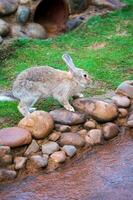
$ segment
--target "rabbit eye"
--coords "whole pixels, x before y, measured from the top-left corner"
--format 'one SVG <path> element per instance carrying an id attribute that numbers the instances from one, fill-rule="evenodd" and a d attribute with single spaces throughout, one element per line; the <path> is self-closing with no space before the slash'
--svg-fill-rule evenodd
<path id="1" fill-rule="evenodd" d="M 84 77 L 87 78 L 87 76 L 88 75 L 84 74 Z"/>

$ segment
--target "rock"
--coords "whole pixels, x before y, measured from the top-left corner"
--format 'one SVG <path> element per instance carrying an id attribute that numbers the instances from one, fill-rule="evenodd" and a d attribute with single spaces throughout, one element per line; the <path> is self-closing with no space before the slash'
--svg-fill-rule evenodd
<path id="1" fill-rule="evenodd" d="M 92 117 L 94 119 L 99 122 L 108 122 L 114 120 L 118 115 L 118 110 L 116 105 L 112 103 L 108 103 L 103 101 L 93 99 L 85 98 L 80 99 L 82 98 L 78 99 L 76 99 L 73 101 L 73 105 L 78 111 L 83 112 L 87 115 Z"/>
<path id="2" fill-rule="evenodd" d="M 42 111 L 36 111 L 28 115 L 21 120 L 18 125 L 19 127 L 24 128 L 31 132 L 32 136 L 37 139 L 43 139 L 47 137 L 52 131 L 54 127 L 54 122 L 50 114 L 46 112 Z"/>
<path id="3" fill-rule="evenodd" d="M 116 95 L 117 96 L 113 96 L 112 99 L 115 104 L 119 107 L 124 108 L 128 108 L 129 107 L 131 102 L 130 101 L 128 97 L 124 96 Z"/>
<path id="4" fill-rule="evenodd" d="M 12 157 L 11 150 L 9 146 L 0 146 L 0 167 L 3 167 L 7 165 L 12 163 Z"/>
<path id="5" fill-rule="evenodd" d="M 98 6 L 103 7 L 107 7 L 111 9 L 117 9 L 123 7 L 124 3 L 123 5 L 121 1 L 120 3 L 120 0 L 92 0 L 92 4 Z"/>
<path id="6" fill-rule="evenodd" d="M 56 131 L 54 132 L 49 136 L 49 140 L 56 142 L 60 137 L 61 135 L 61 133 Z"/>
<path id="7" fill-rule="evenodd" d="M 85 137 L 87 134 L 87 130 L 85 129 L 83 129 L 77 132 L 81 137 L 85 138 Z"/>
<path id="8" fill-rule="evenodd" d="M 91 138 L 94 144 L 102 144 L 103 142 L 103 135 L 101 130 L 97 129 L 93 129 L 89 131 L 87 135 Z"/>
<path id="9" fill-rule="evenodd" d="M 30 9 L 28 7 L 24 6 L 19 6 L 17 12 L 17 22 L 23 25 L 27 22 L 30 16 Z"/>
<path id="10" fill-rule="evenodd" d="M 61 163 L 65 161 L 66 160 L 66 156 L 64 151 L 56 151 L 58 152 L 54 152 L 50 157 L 51 158 L 55 161 L 53 162 Z"/>
<path id="11" fill-rule="evenodd" d="M 50 112 L 50 114 L 53 118 L 55 122 L 65 125 L 75 125 L 84 123 L 86 119 L 84 114 L 83 114 L 76 112 L 72 112 L 62 109 L 57 109 L 59 110 L 54 110 Z"/>
<path id="12" fill-rule="evenodd" d="M 88 130 L 93 129 L 97 128 L 96 127 L 96 122 L 91 120 L 88 121 L 84 124 L 84 128 Z"/>
<path id="13" fill-rule="evenodd" d="M 84 140 L 81 136 L 76 133 L 66 132 L 67 133 L 62 133 L 62 134 L 60 138 L 59 143 L 62 145 L 60 146 L 69 145 L 73 145 L 77 147 L 83 147 L 85 145 L 85 141 Z"/>
<path id="14" fill-rule="evenodd" d="M 0 35 L 0 44 L 2 44 L 3 43 L 3 39 Z"/>
<path id="15" fill-rule="evenodd" d="M 67 125 L 55 124 L 55 129 L 60 132 L 67 132 L 71 131 L 71 127 Z"/>
<path id="16" fill-rule="evenodd" d="M 15 127 L 11 127 L 13 128 L 4 128 L 0 130 L 0 145 L 8 146 L 13 147 L 18 147 L 23 145 L 28 144 L 31 142 L 32 138 L 30 133 L 28 132 L 30 131 L 24 130 L 26 129 Z"/>
<path id="17" fill-rule="evenodd" d="M 47 166 L 48 162 L 48 156 L 44 155 L 46 156 L 34 155 L 32 156 L 31 156 L 30 160 L 33 162 L 34 166 L 34 167 L 38 168 L 42 168 Z"/>
<path id="18" fill-rule="evenodd" d="M 128 111 L 127 110 L 123 108 L 120 108 L 118 109 L 119 113 L 119 117 L 122 118 L 126 117 L 128 115 Z"/>
<path id="19" fill-rule="evenodd" d="M 21 37 L 28 38 L 28 37 L 25 32 L 24 32 L 22 27 L 20 26 L 22 25 L 12 25 L 11 28 L 11 36 L 14 37 Z"/>
<path id="20" fill-rule="evenodd" d="M 126 81 L 120 84 L 116 90 L 116 93 L 119 94 L 124 95 L 130 98 L 133 98 L 133 80 L 129 81 Z"/>
<path id="21" fill-rule="evenodd" d="M 71 145 L 64 145 L 62 149 L 66 154 L 67 156 L 72 157 L 76 154 L 77 150 L 75 146 Z"/>
<path id="22" fill-rule="evenodd" d="M 86 135 L 85 138 L 86 146 L 89 147 L 95 144 L 94 141 L 90 136 Z"/>
<path id="23" fill-rule="evenodd" d="M 18 1 L 16 0 L 0 0 L 0 16 L 4 16 L 9 15 L 16 11 L 18 6 Z"/>
<path id="24" fill-rule="evenodd" d="M 0 20 L 0 36 L 7 36 L 9 32 L 10 28 L 9 30 L 9 26 L 8 23 L 1 19 Z"/>
<path id="25" fill-rule="evenodd" d="M 26 4 L 30 3 L 31 0 L 19 0 L 19 3 L 22 4 Z"/>
<path id="26" fill-rule="evenodd" d="M 133 114 L 131 114 L 128 119 L 127 122 L 128 127 L 133 128 Z"/>
<path id="27" fill-rule="evenodd" d="M 43 154 L 48 154 L 49 155 L 53 153 L 54 153 L 54 152 L 59 150 L 59 145 L 55 142 L 49 142 L 47 143 L 42 145 L 42 150 Z"/>
<path id="28" fill-rule="evenodd" d="M 107 123 L 103 126 L 103 130 L 104 138 L 107 140 L 111 139 L 117 136 L 119 132 L 119 128 L 118 125 L 117 125 L 113 123 Z"/>
<path id="29" fill-rule="evenodd" d="M 76 28 L 82 23 L 83 23 L 84 19 L 83 17 L 78 17 L 80 16 L 76 17 L 72 19 L 67 20 L 66 25 L 65 23 L 66 29 L 66 31 L 70 31 Z"/>
<path id="30" fill-rule="evenodd" d="M 37 152 L 38 150 L 39 152 L 39 146 L 35 140 L 32 140 L 32 142 L 29 146 L 24 154 L 26 156 L 28 156 L 32 154 Z"/>
<path id="31" fill-rule="evenodd" d="M 0 169 L 0 181 L 12 180 L 12 179 L 16 178 L 17 174 L 16 171 L 12 170 L 2 169 Z"/>
<path id="32" fill-rule="evenodd" d="M 24 168 L 26 163 L 27 159 L 26 157 L 15 157 L 14 162 L 16 171 L 17 170 L 19 170 Z"/>
<path id="33" fill-rule="evenodd" d="M 30 23 L 26 26 L 25 31 L 25 32 L 29 37 L 34 38 L 42 39 L 46 38 L 46 31 L 43 26 L 39 25 L 41 24 L 34 23 Z"/>
<path id="34" fill-rule="evenodd" d="M 70 12 L 73 13 L 81 12 L 87 8 L 88 4 L 88 0 L 71 0 L 70 3 Z"/>

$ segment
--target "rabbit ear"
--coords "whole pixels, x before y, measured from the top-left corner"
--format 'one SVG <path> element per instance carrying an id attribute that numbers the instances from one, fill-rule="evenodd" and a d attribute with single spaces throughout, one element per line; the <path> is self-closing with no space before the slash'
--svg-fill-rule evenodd
<path id="1" fill-rule="evenodd" d="M 72 57 L 71 59 L 70 55 L 66 54 L 63 54 L 62 59 L 64 60 L 68 67 L 70 71 L 70 72 L 74 73 L 76 70 L 77 72 L 75 64 L 73 62 Z"/>

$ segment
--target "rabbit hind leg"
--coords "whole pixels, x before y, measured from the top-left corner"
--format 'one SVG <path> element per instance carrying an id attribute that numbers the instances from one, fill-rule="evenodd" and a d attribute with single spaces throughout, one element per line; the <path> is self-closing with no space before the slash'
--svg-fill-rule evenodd
<path id="1" fill-rule="evenodd" d="M 38 99 L 36 98 L 32 98 L 34 99 L 21 99 L 19 103 L 18 108 L 19 112 L 24 116 L 25 116 L 30 113 L 36 110 L 36 108 L 32 108 L 32 107 L 36 102 Z"/>

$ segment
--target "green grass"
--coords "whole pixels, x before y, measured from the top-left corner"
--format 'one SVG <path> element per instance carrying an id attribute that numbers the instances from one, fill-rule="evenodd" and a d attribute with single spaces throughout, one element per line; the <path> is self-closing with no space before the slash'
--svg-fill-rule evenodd
<path id="1" fill-rule="evenodd" d="M 126 0 L 128 6 L 121 10 L 115 11 L 106 15 L 93 17 L 79 28 L 73 31 L 57 37 L 57 38 L 45 40 L 35 40 L 19 39 L 10 44 L 8 49 L 0 48 L 0 90 L 6 90 L 10 89 L 14 79 L 20 72 L 28 67 L 39 65 L 47 65 L 64 70 L 67 68 L 61 58 L 62 54 L 66 52 L 71 55 L 76 65 L 86 70 L 93 78 L 94 82 L 98 80 L 98 87 L 86 91 L 86 96 L 104 93 L 109 90 L 115 89 L 122 81 L 129 79 L 133 79 L 133 9 L 133 4 L 132 0 Z M 21 116 L 17 110 L 17 103 L 11 102 L 0 102 L 0 127 L 3 127 L 16 124 L 22 116 Z M 43 102 L 39 102 L 37 106 L 40 109 L 48 110 L 59 107 L 59 103 L 52 99 L 48 99 Z M 106 45 L 102 48 L 94 48 L 94 44 L 100 45 L 102 44 Z"/>

